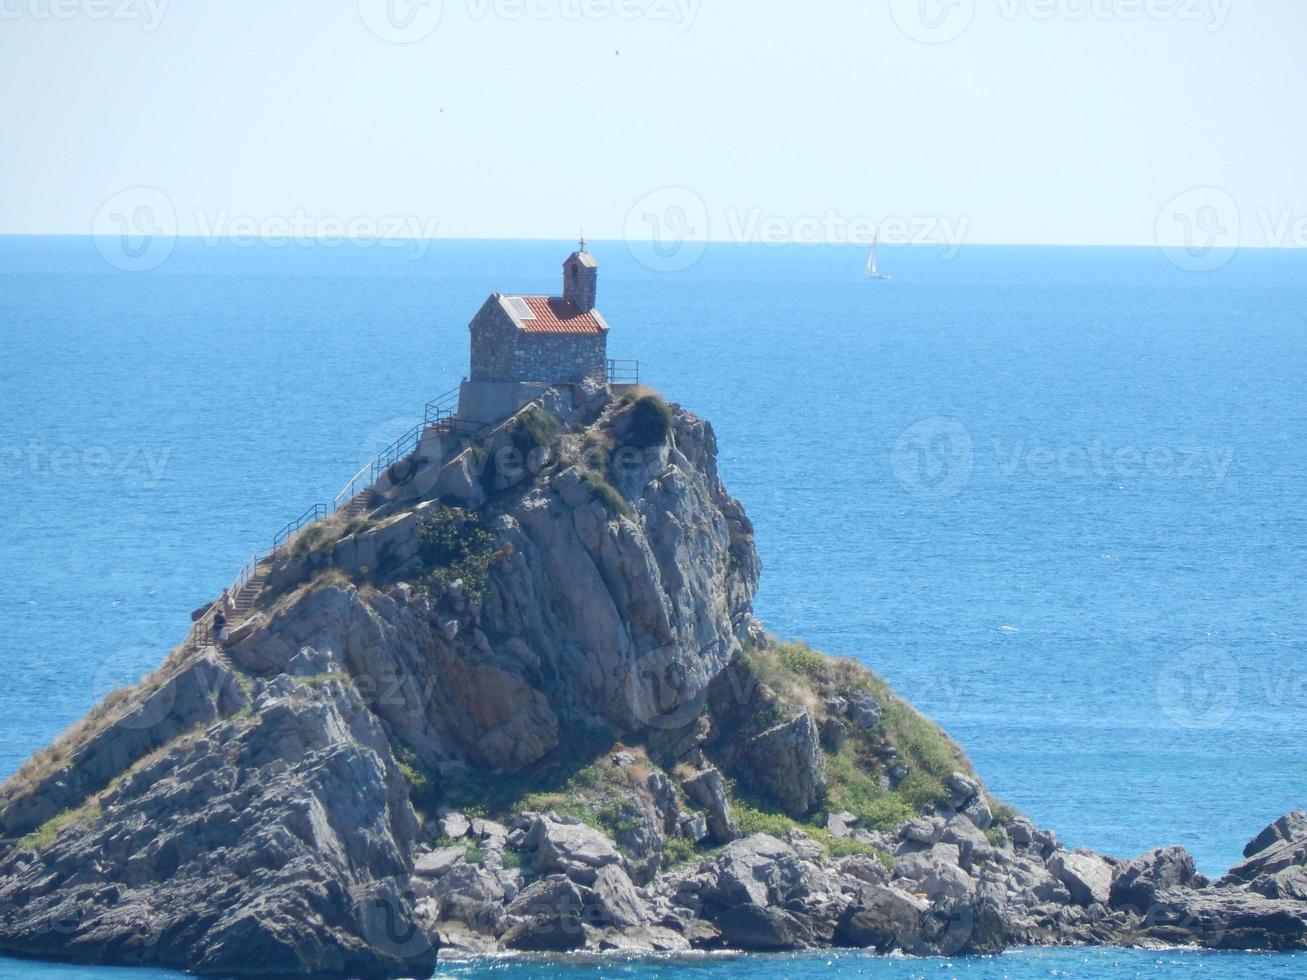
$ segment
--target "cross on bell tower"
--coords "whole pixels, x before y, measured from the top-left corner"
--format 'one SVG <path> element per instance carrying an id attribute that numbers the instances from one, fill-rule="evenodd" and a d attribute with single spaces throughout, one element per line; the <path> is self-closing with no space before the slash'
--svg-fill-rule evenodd
<path id="1" fill-rule="evenodd" d="M 571 254 L 564 264 L 564 280 L 563 297 L 575 304 L 582 312 L 590 312 L 596 308 L 597 298 L 597 262 L 587 249 L 587 243 L 582 235 L 578 251 Z"/>

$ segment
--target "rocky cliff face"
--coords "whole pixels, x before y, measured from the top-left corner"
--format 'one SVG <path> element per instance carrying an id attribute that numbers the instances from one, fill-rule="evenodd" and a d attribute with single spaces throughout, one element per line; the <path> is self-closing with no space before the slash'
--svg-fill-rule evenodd
<path id="1" fill-rule="evenodd" d="M 863 668 L 768 638 L 750 616 L 760 567 L 748 518 L 719 482 L 712 428 L 684 411 L 596 389 L 556 393 L 471 443 L 424 447 L 384 475 L 363 517 L 313 524 L 271 558 L 255 610 L 219 645 L 194 637 L 138 688 L 118 693 L 0 788 L 0 949 L 27 955 L 174 966 L 217 975 L 409 976 L 430 973 L 439 949 L 605 950 L 790 949 L 837 944 L 924 953 L 990 952 L 1015 943 L 1175 943 L 1280 949 L 1307 947 L 1307 821 L 1289 816 L 1250 843 L 1246 861 L 1214 886 L 1200 879 L 1183 850 L 1165 849 L 1125 862 L 1064 848 L 987 795 L 958 748 Z"/>

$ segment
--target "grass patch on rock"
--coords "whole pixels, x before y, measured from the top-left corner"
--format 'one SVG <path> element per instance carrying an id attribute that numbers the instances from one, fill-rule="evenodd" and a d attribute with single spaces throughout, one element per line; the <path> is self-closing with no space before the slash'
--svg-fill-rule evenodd
<path id="1" fill-rule="evenodd" d="M 41 852 L 46 850 L 54 844 L 62 832 L 73 825 L 90 829 L 101 817 L 100 803 L 97 798 L 79 807 L 66 810 L 47 821 L 36 830 L 21 839 L 19 843 L 20 848 Z"/>
<path id="2" fill-rule="evenodd" d="M 774 696 L 775 716 L 784 720 L 799 710 L 809 710 L 819 725 L 832 715 L 828 702 L 860 693 L 871 695 L 881 708 L 881 722 L 864 731 L 841 717 L 848 730 L 848 739 L 839 753 L 826 752 L 828 784 L 827 810 L 852 812 L 870 829 L 890 829 L 946 800 L 950 794 L 944 782 L 953 771 L 972 775 L 972 768 L 962 749 L 941 729 L 896 695 L 880 676 L 849 660 L 830 658 L 799 640 L 792 642 L 773 641 L 764 649 L 749 649 L 744 656 L 743 665 Z M 886 784 L 890 761 L 906 766 L 909 774 L 890 789 Z"/>

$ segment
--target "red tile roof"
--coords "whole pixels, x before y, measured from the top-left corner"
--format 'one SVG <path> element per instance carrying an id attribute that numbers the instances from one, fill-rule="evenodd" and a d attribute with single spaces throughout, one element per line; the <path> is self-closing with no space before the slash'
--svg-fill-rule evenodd
<path id="1" fill-rule="evenodd" d="M 583 312 L 574 302 L 556 297 L 532 296 L 503 296 L 502 305 L 523 332 L 530 333 L 579 334 L 599 335 L 608 332 L 608 325 L 597 311 Z M 514 306 L 515 299 L 524 302 L 534 316 L 529 318 L 520 315 Z"/>

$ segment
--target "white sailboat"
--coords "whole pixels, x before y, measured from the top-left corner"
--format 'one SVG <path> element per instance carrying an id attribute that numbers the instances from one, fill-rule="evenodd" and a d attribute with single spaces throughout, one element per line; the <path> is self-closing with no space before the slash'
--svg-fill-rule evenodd
<path id="1" fill-rule="evenodd" d="M 878 267 L 877 254 L 878 236 L 872 243 L 866 269 L 866 278 L 869 280 L 887 281 L 892 279 L 892 274 L 887 272 L 880 271 Z"/>

